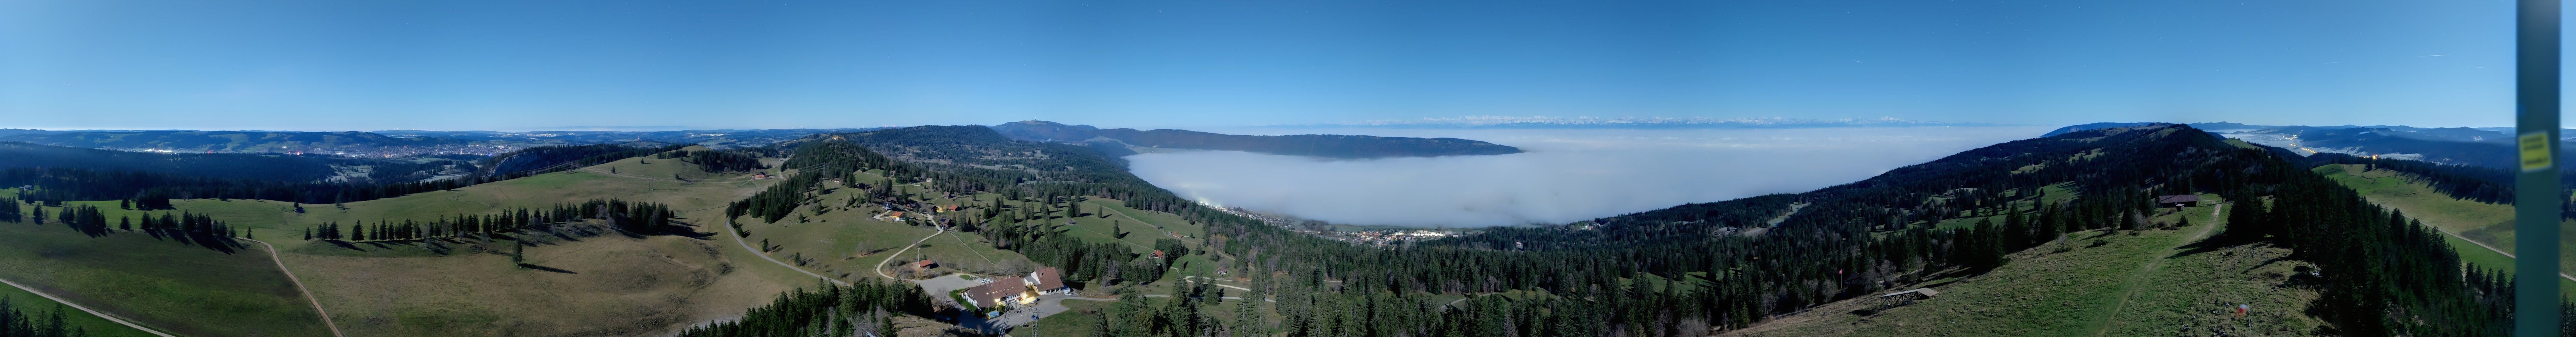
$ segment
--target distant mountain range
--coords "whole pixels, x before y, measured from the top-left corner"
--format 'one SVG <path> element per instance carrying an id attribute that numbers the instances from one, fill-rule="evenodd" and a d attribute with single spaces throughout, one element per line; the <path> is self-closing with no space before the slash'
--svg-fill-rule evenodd
<path id="1" fill-rule="evenodd" d="M 1012 139 L 1029 141 L 1083 143 L 1114 155 L 1127 154 L 1117 152 L 1150 149 L 1232 150 L 1273 154 L 1355 159 L 1361 158 L 1424 157 L 1460 155 L 1497 155 L 1523 152 L 1519 148 L 1480 141 L 1452 138 L 1385 137 L 1357 135 L 1291 135 L 1271 136 L 1233 135 L 1173 129 L 1140 130 L 1120 128 L 1103 129 L 1087 125 L 1072 125 L 1032 120 L 995 125 L 991 128 Z"/>
<path id="2" fill-rule="evenodd" d="M 1891 118 L 1861 119 L 1718 118 L 1602 117 L 1496 116 L 1466 116 L 1404 120 L 1377 120 L 1348 123 L 1285 125 L 1280 127 L 1359 127 L 1449 129 L 1740 129 L 1905 126 L 1993 126 L 1999 124 L 1916 121 Z"/>
<path id="3" fill-rule="evenodd" d="M 524 132 L 392 130 L 369 132 L 226 131 L 171 130 L 54 130 L 0 129 L 0 141 L 15 141 L 44 145 L 149 152 L 187 153 L 247 153 L 326 154 L 367 157 L 389 157 L 444 154 L 492 155 L 538 146 L 631 143 L 642 145 L 699 144 L 714 148 L 757 147 L 814 134 L 863 131 L 875 129 L 836 129 L 694 130 L 668 131 L 540 131 Z"/>
<path id="4" fill-rule="evenodd" d="M 833 129 L 740 129 L 653 131 L 539 131 L 521 132 L 388 130 L 375 133 L 398 137 L 431 137 L 468 140 L 537 143 L 548 145 L 574 145 L 643 142 L 673 144 L 697 144 L 712 148 L 757 147 L 815 134 L 859 132 L 885 128 L 837 128 Z"/>
<path id="5" fill-rule="evenodd" d="M 2362 156 L 2497 168 L 2512 168 L 2519 155 L 2513 151 L 2512 127 L 2472 128 L 2465 127 L 2431 128 L 2393 125 L 2289 126 L 2263 125 L 2218 122 L 2188 124 L 2196 128 L 2246 142 L 2288 149 L 2303 155 L 2322 153 L 2338 153 Z M 2046 133 L 2043 137 L 2089 130 L 2159 124 L 2155 123 L 2093 123 L 2065 127 Z M 2562 130 L 2563 135 L 2576 135 L 2576 129 Z"/>

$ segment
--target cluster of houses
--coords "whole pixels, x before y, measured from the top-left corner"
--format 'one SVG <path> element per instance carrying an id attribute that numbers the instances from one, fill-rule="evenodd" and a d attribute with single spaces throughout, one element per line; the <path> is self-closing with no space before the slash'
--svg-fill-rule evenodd
<path id="1" fill-rule="evenodd" d="M 1060 269 L 1052 267 L 1044 267 L 1024 276 L 1015 276 L 994 279 L 990 282 L 967 289 L 961 294 L 976 307 L 990 309 L 1011 306 L 1021 306 L 1033 304 L 1043 295 L 1069 295 L 1074 291 L 1062 281 Z"/>
<path id="2" fill-rule="evenodd" d="M 1357 243 L 1377 245 L 1390 245 L 1407 241 L 1436 239 L 1450 236 L 1449 233 L 1430 230 L 1372 230 L 1349 232 L 1338 237 L 1327 235 L 1336 239 Z"/>

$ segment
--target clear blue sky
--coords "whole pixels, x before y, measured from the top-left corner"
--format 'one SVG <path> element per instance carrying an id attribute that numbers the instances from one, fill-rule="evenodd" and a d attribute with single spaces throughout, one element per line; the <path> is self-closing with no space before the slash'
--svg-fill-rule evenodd
<path id="1" fill-rule="evenodd" d="M 1235 126 L 1473 115 L 1647 117 L 1895 118 L 2044 125 L 2108 121 L 2231 121 L 2271 124 L 2402 124 L 2424 126 L 2509 126 L 2511 2 L 2498 0 L 2456 1 L 1507 1 L 799 1 L 753 4 L 748 1 L 210 1 L 0 0 L 0 127 L 339 130 L 412 129 L 522 129 L 563 126 L 671 125 L 720 128 L 853 127 L 929 124 L 989 124 L 1030 118 L 1123 127 Z"/>

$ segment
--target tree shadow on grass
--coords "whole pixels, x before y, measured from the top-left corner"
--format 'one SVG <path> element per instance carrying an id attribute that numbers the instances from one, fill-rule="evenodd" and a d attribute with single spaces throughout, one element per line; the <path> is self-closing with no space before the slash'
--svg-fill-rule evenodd
<path id="1" fill-rule="evenodd" d="M 519 263 L 518 266 L 522 268 L 538 270 L 552 272 L 570 274 L 580 274 L 577 272 L 562 269 L 538 265 L 526 263 Z"/>
<path id="2" fill-rule="evenodd" d="M 2226 236 L 2222 233 L 2179 247 L 2183 249 L 2168 256 L 2167 258 L 2177 258 L 2217 251 L 2239 246 L 2261 243 L 2264 241 Z"/>

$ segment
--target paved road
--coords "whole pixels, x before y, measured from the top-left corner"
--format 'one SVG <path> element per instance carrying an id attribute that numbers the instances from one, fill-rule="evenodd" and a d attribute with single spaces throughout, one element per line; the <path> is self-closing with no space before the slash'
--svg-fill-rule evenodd
<path id="1" fill-rule="evenodd" d="M 949 292 L 961 289 L 969 288 L 987 283 L 992 279 L 987 278 L 967 279 L 960 274 L 951 274 L 940 277 L 911 281 L 924 288 L 927 293 L 936 297 L 944 297 Z"/>
<path id="2" fill-rule="evenodd" d="M 1213 283 L 1214 282 L 1207 282 L 1208 284 L 1221 287 L 1229 288 L 1246 291 L 1251 291 L 1252 289 L 1236 286 Z M 1185 276 L 1181 279 L 1187 283 L 1200 283 L 1202 282 L 1197 280 L 1202 277 L 1192 276 Z"/>
<path id="3" fill-rule="evenodd" d="M 6 284 L 57 302 L 68 307 L 83 311 L 104 319 L 161 337 L 178 337 L 127 321 L 118 317 L 67 301 L 60 298 L 8 280 L 0 279 L 0 284 Z"/>
<path id="4" fill-rule="evenodd" d="M 987 328 L 991 331 L 1003 331 L 1032 323 L 1041 318 L 1069 311 L 1069 307 L 1064 306 L 1061 302 L 1071 299 L 1098 301 L 1113 301 L 1117 299 L 1084 298 L 1072 295 L 1043 295 L 1036 304 L 1027 306 L 1015 307 L 997 317 L 988 319 L 978 317 L 970 319 L 970 324 L 978 324 L 970 327 L 978 327 Z"/>
<path id="5" fill-rule="evenodd" d="M 727 217 L 723 226 L 727 233 L 726 235 L 732 237 L 737 244 L 745 250 L 759 257 L 784 267 L 834 283 L 843 286 L 850 286 L 851 284 L 841 280 L 815 273 L 793 265 L 777 260 L 754 248 L 747 243 L 742 236 L 735 232 L 733 228 L 733 220 Z"/>
<path id="6" fill-rule="evenodd" d="M 277 249 L 272 245 L 263 241 L 252 239 L 242 238 L 245 240 L 258 243 L 266 247 L 280 271 L 288 277 L 291 283 L 295 285 L 299 292 L 310 301 L 323 323 L 338 337 L 346 337 L 337 326 L 319 302 L 291 271 L 284 265 Z"/>

